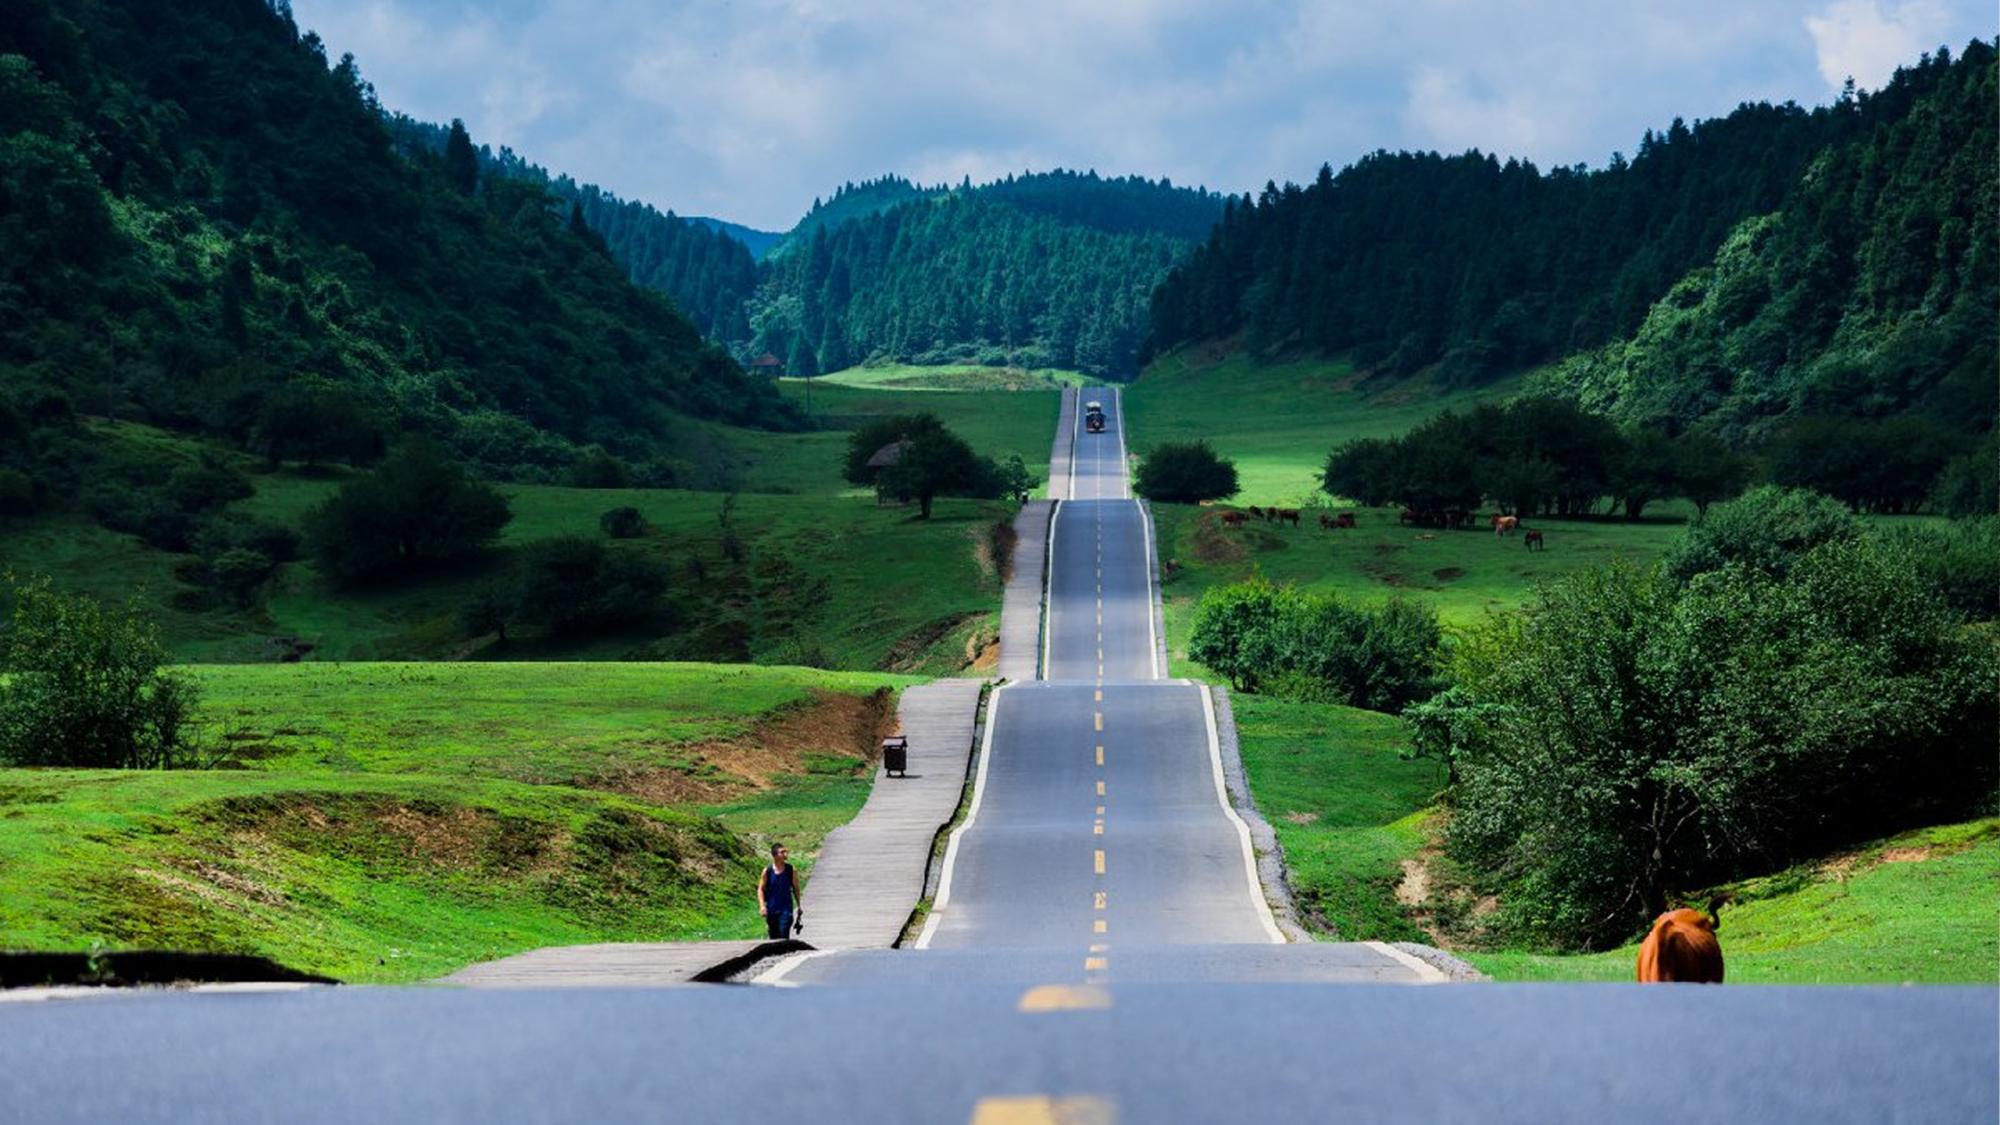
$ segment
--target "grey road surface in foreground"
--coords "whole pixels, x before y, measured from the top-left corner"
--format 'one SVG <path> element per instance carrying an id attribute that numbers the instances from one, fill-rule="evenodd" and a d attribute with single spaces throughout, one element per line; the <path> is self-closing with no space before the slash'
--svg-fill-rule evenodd
<path id="1" fill-rule="evenodd" d="M 1993 990 L 1570 985 L 1467 986 L 1190 984 L 1104 985 L 1077 1007 L 1039 1010 L 1021 986 L 972 982 L 789 989 L 703 986 L 651 990 L 469 991 L 442 989 L 333 989 L 281 995 L 157 995 L 0 1006 L 0 1120 L 11 1122 L 701 1122 L 1022 1121 L 1241 1121 L 1588 1122 L 1661 1119 L 1764 1123 L 1993 1122 L 1996 1007 Z"/>

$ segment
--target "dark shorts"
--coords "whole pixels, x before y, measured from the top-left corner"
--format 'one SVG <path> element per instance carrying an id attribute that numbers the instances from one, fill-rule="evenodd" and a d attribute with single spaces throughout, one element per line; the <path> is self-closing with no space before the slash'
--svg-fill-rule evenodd
<path id="1" fill-rule="evenodd" d="M 767 936 L 771 939 L 776 940 L 790 937 L 794 916 L 791 911 L 772 911 L 766 915 L 767 929 Z"/>

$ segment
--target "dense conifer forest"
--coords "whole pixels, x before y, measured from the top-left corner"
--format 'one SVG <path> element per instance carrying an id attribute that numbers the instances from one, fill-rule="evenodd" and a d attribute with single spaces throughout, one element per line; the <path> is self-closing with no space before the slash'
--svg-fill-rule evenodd
<path id="1" fill-rule="evenodd" d="M 461 129 L 438 155 L 400 155 L 373 94 L 350 57 L 330 62 L 316 36 L 300 34 L 284 7 L 253 0 L 202 0 L 164 5 L 127 0 L 23 0 L 0 26 L 0 378 L 29 425 L 53 434 L 71 414 L 147 421 L 282 455 L 317 456 L 332 433 L 337 454 L 361 455 L 397 433 L 424 432 L 474 460 L 541 458 L 559 466 L 590 442 L 646 458 L 666 451 L 680 414 L 783 427 L 794 420 L 769 383 L 749 376 L 663 298 L 627 281 L 603 245 L 537 184 L 481 172 Z M 10 460 L 34 460 L 33 441 L 11 448 Z"/>
<path id="2" fill-rule="evenodd" d="M 1402 374 L 1435 367 L 1451 382 L 1471 383 L 1586 351 L 1547 386 L 1630 420 L 1684 426 L 1720 410 L 1738 437 L 1760 417 L 1789 410 L 1881 413 L 1924 407 L 1973 425 L 1990 426 L 1995 359 L 1993 46 L 1976 40 L 1957 58 L 1943 50 L 1902 71 L 1879 93 L 1849 93 L 1825 108 L 1748 104 L 1724 118 L 1647 133 L 1631 160 L 1616 155 L 1604 169 L 1551 168 L 1479 154 L 1377 153 L 1305 187 L 1268 185 L 1258 198 L 1233 199 L 1210 237 L 1153 295 L 1147 356 L 1197 341 L 1235 338 L 1258 354 L 1347 352 L 1366 370 Z"/>
<path id="3" fill-rule="evenodd" d="M 973 362 L 1066 367 L 1116 379 L 1136 374 L 1136 355 L 1151 289 L 1211 224 L 1220 210 L 1221 197 L 1159 181 L 1059 171 L 926 192 L 894 177 L 842 192 L 816 210 L 762 266 L 762 279 L 750 311 L 750 350 L 778 355 L 794 375 L 833 370 L 873 358 L 920 363 Z M 909 197 L 902 204 L 854 216 L 870 201 L 899 192 Z M 851 215 L 836 223 L 830 218 L 844 208 Z"/>

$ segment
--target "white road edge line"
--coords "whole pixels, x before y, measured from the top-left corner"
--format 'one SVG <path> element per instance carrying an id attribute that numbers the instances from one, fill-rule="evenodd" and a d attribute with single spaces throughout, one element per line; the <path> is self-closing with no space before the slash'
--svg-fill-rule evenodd
<path id="1" fill-rule="evenodd" d="M 1207 684 L 1196 684 L 1202 702 L 1210 752 L 1212 771 L 1217 797 L 1223 811 L 1237 831 L 1242 850 L 1248 889 L 1258 917 L 1272 944 L 1286 943 L 1286 938 L 1276 923 L 1272 910 L 1263 893 L 1250 832 L 1247 823 L 1236 813 L 1228 797 L 1219 747 L 1218 727 L 1212 697 Z"/>
<path id="2" fill-rule="evenodd" d="M 1447 983 L 1449 979 L 1447 975 L 1430 963 L 1385 943 L 1374 941 L 1361 943 L 1382 955 L 1400 963 L 1417 974 L 1418 980 L 1412 983 L 1423 984 Z"/>
<path id="3" fill-rule="evenodd" d="M 786 983 L 784 978 L 801 965 L 812 959 L 830 954 L 835 950 L 810 950 L 791 955 L 780 960 L 777 964 L 752 978 L 750 984 L 783 987 L 800 987 L 796 984 Z"/>
<path id="4" fill-rule="evenodd" d="M 1122 388 L 1112 387 L 1112 392 L 1119 419 L 1119 429 L 1118 433 L 1120 456 L 1119 460 L 1121 488 L 1125 499 L 1133 498 L 1130 487 L 1129 474 L 1129 457 L 1125 440 L 1126 425 L 1122 408 Z"/>
<path id="5" fill-rule="evenodd" d="M 978 767 L 975 774 L 973 796 L 965 821 L 949 835 L 937 894 L 923 928 L 913 946 L 916 950 L 928 948 L 949 901 L 955 862 L 962 836 L 975 824 L 986 787 L 986 779 L 991 760 L 994 731 L 998 724 L 999 696 L 1012 684 L 1002 684 L 990 693 Z"/>
<path id="6" fill-rule="evenodd" d="M 1152 669 L 1152 679 L 1163 679 L 1165 674 L 1161 662 L 1159 635 L 1156 631 L 1156 614 L 1163 614 L 1163 606 L 1158 602 L 1154 585 L 1154 570 L 1156 566 L 1156 543 L 1148 502 L 1134 501 L 1141 513 L 1146 546 L 1145 569 L 1147 588 L 1146 612 L 1148 623 L 1149 649 L 1149 662 Z"/>
<path id="7" fill-rule="evenodd" d="M 1052 501 L 1051 513 L 1047 532 L 1042 597 L 1042 659 L 1035 678 L 1045 680 L 1051 679 L 1052 660 L 1053 614 L 1052 583 L 1055 554 L 1055 541 L 1059 522 L 1061 499 Z"/>
<path id="8" fill-rule="evenodd" d="M 1071 388 L 1065 392 L 1066 402 L 1072 416 L 1072 430 L 1068 461 L 1068 481 L 1065 498 L 1075 498 L 1075 467 L 1078 438 L 1080 434 L 1080 388 Z"/>

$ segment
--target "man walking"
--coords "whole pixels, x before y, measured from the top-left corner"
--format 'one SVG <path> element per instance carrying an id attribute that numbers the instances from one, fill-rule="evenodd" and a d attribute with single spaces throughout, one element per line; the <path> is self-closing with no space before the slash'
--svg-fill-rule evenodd
<path id="1" fill-rule="evenodd" d="M 800 892 L 795 869 L 788 864 L 788 852 L 783 844 L 774 843 L 771 848 L 772 862 L 761 873 L 758 885 L 759 912 L 766 920 L 768 938 L 775 940 L 791 937 L 795 915 L 799 912 Z"/>

